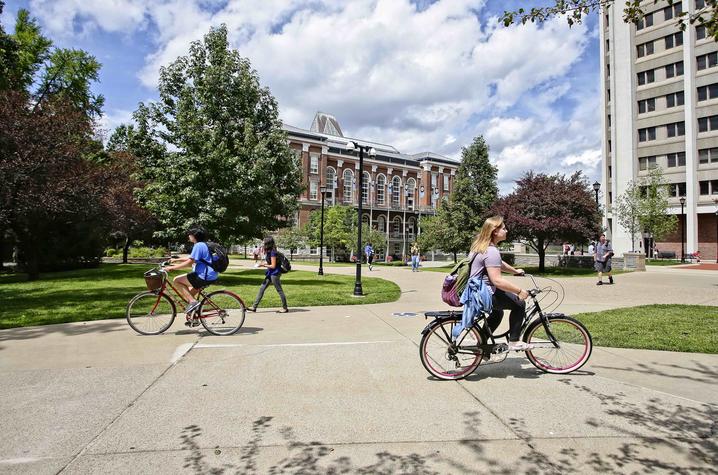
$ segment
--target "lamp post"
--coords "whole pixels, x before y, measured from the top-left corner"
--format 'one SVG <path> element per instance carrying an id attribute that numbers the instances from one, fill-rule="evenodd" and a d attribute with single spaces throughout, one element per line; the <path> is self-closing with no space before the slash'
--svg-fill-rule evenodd
<path id="1" fill-rule="evenodd" d="M 363 209 L 361 196 L 358 202 L 358 210 L 357 227 L 358 231 L 357 238 L 357 251 L 356 274 L 356 278 L 354 292 L 354 296 L 362 296 L 363 294 L 361 279 L 361 272 L 362 240 L 362 215 Z M 360 145 L 356 142 L 350 140 L 347 144 L 346 149 L 351 152 L 355 151 L 357 148 L 359 151 L 359 171 L 358 190 L 363 190 L 363 165 L 364 151 L 368 152 L 368 155 L 372 158 L 376 156 L 376 150 L 372 147 Z"/>
<path id="2" fill-rule="evenodd" d="M 325 195 L 327 191 L 327 187 L 325 185 L 320 186 L 321 200 L 321 204 L 320 237 L 320 258 L 318 275 L 324 275 L 323 268 L 323 235 L 324 213 L 324 209 Z"/>
<path id="3" fill-rule="evenodd" d="M 716 206 L 716 210 L 715 214 L 716 218 L 716 262 L 718 265 L 718 199 L 717 199 L 715 200 L 714 201 Z"/>
<path id="4" fill-rule="evenodd" d="M 686 201 L 685 197 L 681 196 L 679 200 L 681 205 L 681 263 L 685 262 L 684 248 L 685 238 L 685 225 L 684 206 Z"/>
<path id="5" fill-rule="evenodd" d="M 598 208 L 599 205 L 599 199 L 598 195 L 601 185 L 600 183 L 596 181 L 596 182 L 593 183 L 593 189 L 595 193 L 595 201 Z"/>
<path id="6" fill-rule="evenodd" d="M 405 262 L 404 260 L 406 257 L 406 215 L 407 205 L 409 194 L 409 188 L 408 184 L 404 184 L 404 193 L 403 220 L 403 238 L 402 257 L 402 261 Z"/>

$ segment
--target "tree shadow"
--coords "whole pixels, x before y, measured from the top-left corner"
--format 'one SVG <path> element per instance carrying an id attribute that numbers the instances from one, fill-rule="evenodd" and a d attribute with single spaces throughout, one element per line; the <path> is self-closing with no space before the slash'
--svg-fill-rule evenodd
<path id="1" fill-rule="evenodd" d="M 714 384 L 718 381 L 718 366 L 712 367 L 698 361 L 692 360 L 693 367 L 675 364 L 657 363 L 645 364 L 647 363 L 634 363 L 629 367 L 622 367 L 602 365 L 592 365 L 596 368 L 620 371 L 630 373 L 637 373 L 676 379 L 681 380 L 688 380 L 701 383 Z M 674 369 L 680 371 L 680 374 L 672 374 L 661 370 L 660 367 Z"/>
<path id="2" fill-rule="evenodd" d="M 84 322 L 73 324 L 54 324 L 41 326 L 19 327 L 0 331 L 0 341 L 25 340 L 46 336 L 50 334 L 57 333 L 67 336 L 78 336 L 93 333 L 106 333 L 131 330 L 125 319 L 119 320 L 108 321 L 96 321 Z"/>

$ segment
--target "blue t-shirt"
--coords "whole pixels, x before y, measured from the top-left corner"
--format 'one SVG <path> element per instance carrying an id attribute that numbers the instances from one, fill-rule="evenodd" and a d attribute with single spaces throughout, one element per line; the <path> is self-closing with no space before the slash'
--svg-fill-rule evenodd
<path id="1" fill-rule="evenodd" d="M 373 249 L 371 245 L 366 245 L 365 248 L 365 255 L 369 256 L 373 254 Z"/>
<path id="2" fill-rule="evenodd" d="M 270 276 L 277 275 L 281 274 L 281 269 L 277 250 L 272 250 L 266 253 L 266 261 L 268 265 L 271 265 L 271 258 L 276 256 L 276 267 L 273 269 L 267 268 L 266 272 L 266 276 Z"/>
<path id="3" fill-rule="evenodd" d="M 215 281 L 218 277 L 218 273 L 204 263 L 213 261 L 207 245 L 205 242 L 198 242 L 194 244 L 190 257 L 194 260 L 193 270 L 198 276 L 206 281 Z"/>

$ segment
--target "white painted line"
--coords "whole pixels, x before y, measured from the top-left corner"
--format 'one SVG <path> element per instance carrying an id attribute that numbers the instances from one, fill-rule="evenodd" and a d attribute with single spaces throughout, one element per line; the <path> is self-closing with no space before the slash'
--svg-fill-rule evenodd
<path id="1" fill-rule="evenodd" d="M 311 347 L 334 346 L 361 345 L 371 344 L 392 343 L 398 342 L 394 340 L 384 340 L 382 341 L 373 341 L 351 342 L 337 342 L 315 343 L 297 343 L 275 344 L 256 345 L 238 344 L 197 344 L 194 348 L 200 349 L 201 348 L 224 348 L 247 347 Z"/>
<path id="2" fill-rule="evenodd" d="M 195 343 L 186 343 L 177 347 L 173 354 L 169 364 L 174 364 L 178 361 L 192 348 Z"/>

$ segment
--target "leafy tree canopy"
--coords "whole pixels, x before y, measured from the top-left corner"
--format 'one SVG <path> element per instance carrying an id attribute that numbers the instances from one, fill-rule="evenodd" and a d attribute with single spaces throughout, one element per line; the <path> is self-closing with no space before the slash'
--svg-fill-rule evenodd
<path id="1" fill-rule="evenodd" d="M 180 57 L 160 71 L 159 102 L 140 106 L 134 115 L 137 125 L 130 142 L 132 152 L 141 159 L 142 176 L 149 184 L 139 194 L 141 200 L 158 218 L 166 228 L 165 235 L 180 236 L 189 225 L 200 224 L 213 231 L 217 238 L 228 243 L 261 236 L 263 231 L 281 228 L 297 208 L 297 196 L 301 190 L 301 171 L 279 121 L 277 104 L 268 89 L 261 87 L 257 73 L 251 69 L 249 61 L 229 47 L 226 25 L 211 30 L 202 41 L 193 42 L 188 55 Z"/>

